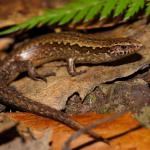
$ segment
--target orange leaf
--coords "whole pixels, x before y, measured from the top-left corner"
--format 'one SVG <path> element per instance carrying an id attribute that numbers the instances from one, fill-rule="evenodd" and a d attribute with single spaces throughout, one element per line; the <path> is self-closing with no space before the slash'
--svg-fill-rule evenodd
<path id="1" fill-rule="evenodd" d="M 95 142 L 94 144 L 88 145 L 82 149 L 86 150 L 95 149 L 101 149 L 112 150 L 110 149 L 125 150 L 134 149 L 147 150 L 150 146 L 150 130 L 143 127 L 139 128 L 137 128 L 139 125 L 138 121 L 137 121 L 132 117 L 130 113 L 127 113 L 122 116 L 111 122 L 100 125 L 96 128 L 94 130 L 97 134 L 101 135 L 105 138 L 110 138 L 114 136 L 117 136 L 111 140 L 110 141 L 110 145 L 100 142 Z M 53 129 L 53 139 L 52 137 L 53 145 L 53 149 L 58 150 L 60 150 L 65 141 L 74 133 L 74 130 L 73 130 L 66 126 L 53 120 L 37 116 L 30 113 L 7 113 L 8 117 L 9 117 L 14 120 L 20 121 L 22 125 L 22 127 L 29 127 L 35 130 L 44 129 L 49 127 Z M 72 118 L 84 125 L 86 125 L 90 124 L 96 120 L 102 118 L 107 117 L 110 115 L 106 115 L 91 113 L 90 113 L 82 115 L 74 116 Z M 92 140 L 92 138 L 87 135 L 83 135 L 78 138 L 72 143 L 72 147 L 77 147 L 83 145 L 81 144 L 86 144 Z"/>

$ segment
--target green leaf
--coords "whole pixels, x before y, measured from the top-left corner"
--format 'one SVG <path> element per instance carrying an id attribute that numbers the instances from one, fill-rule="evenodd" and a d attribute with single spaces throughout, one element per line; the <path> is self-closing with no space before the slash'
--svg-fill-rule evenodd
<path id="1" fill-rule="evenodd" d="M 149 16 L 150 14 L 150 2 L 148 3 L 147 3 L 146 7 L 147 5 L 146 11 L 146 15 Z"/>
<path id="2" fill-rule="evenodd" d="M 108 17 L 114 8 L 117 2 L 117 0 L 107 0 L 105 6 L 104 4 L 104 8 L 102 10 L 100 17 L 102 19 Z"/>
<path id="3" fill-rule="evenodd" d="M 88 21 L 94 18 L 96 14 L 97 15 L 98 14 L 103 6 L 105 1 L 103 0 L 101 0 L 101 3 L 97 4 L 96 2 L 95 6 L 92 7 L 87 14 L 84 20 L 84 21 Z"/>
<path id="4" fill-rule="evenodd" d="M 90 8 L 91 7 L 86 7 L 85 9 L 81 9 L 74 18 L 73 21 L 73 23 L 79 22 L 79 21 L 83 20 L 86 15 L 88 12 Z"/>
<path id="5" fill-rule="evenodd" d="M 57 23 L 63 18 L 64 14 L 58 16 L 54 17 L 56 16 L 51 17 L 51 20 L 49 21 L 49 25 L 52 25 Z"/>
<path id="6" fill-rule="evenodd" d="M 129 9 L 128 9 L 126 14 L 125 15 L 124 20 L 127 20 L 133 16 L 141 9 L 144 7 L 144 0 L 132 0 L 130 4 Z"/>
<path id="7" fill-rule="evenodd" d="M 19 24 L 18 26 L 14 26 L 10 28 L 0 32 L 0 35 L 11 34 L 9 33 L 15 32 L 22 29 L 23 28 L 20 28 Z"/>
<path id="8" fill-rule="evenodd" d="M 118 0 L 118 2 L 114 13 L 114 17 L 115 17 L 121 14 L 122 12 L 123 14 L 123 11 L 127 8 L 131 1 L 132 0 Z"/>
<path id="9" fill-rule="evenodd" d="M 59 24 L 59 25 L 63 25 L 71 21 L 77 12 L 75 10 L 73 13 L 70 11 L 68 11 L 68 15 L 67 13 L 61 20 Z"/>
<path id="10" fill-rule="evenodd" d="M 63 18 L 65 14 L 63 9 L 59 9 L 56 11 L 55 9 L 52 13 L 51 11 L 51 16 L 49 18 L 49 23 L 48 21 L 49 25 L 52 25 L 57 23 Z"/>
<path id="11" fill-rule="evenodd" d="M 24 27 L 28 29 L 28 30 L 34 27 L 35 25 L 36 27 L 36 23 L 37 25 L 39 21 L 38 21 L 36 17 L 34 18 L 33 18 L 27 22 L 25 22 L 27 23 L 23 25 L 22 23 L 22 27 Z"/>

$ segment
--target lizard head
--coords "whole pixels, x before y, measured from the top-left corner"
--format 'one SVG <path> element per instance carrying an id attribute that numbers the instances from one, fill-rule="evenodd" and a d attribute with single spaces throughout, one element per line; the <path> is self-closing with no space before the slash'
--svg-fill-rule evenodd
<path id="1" fill-rule="evenodd" d="M 121 58 L 122 57 L 130 55 L 137 52 L 142 46 L 143 45 L 139 42 L 133 39 L 123 38 L 114 39 L 118 42 L 115 42 L 117 43 L 113 42 L 113 38 L 112 41 L 107 41 L 110 42 L 110 46 L 108 47 L 111 47 L 107 50 L 107 54 L 110 55 L 110 56 L 115 58 L 116 57 L 118 58 L 119 57 Z M 112 43 L 114 44 L 111 44 Z"/>
<path id="2" fill-rule="evenodd" d="M 114 38 L 116 39 L 99 40 L 100 41 L 96 40 L 95 41 L 93 40 L 90 44 L 90 41 L 88 41 L 89 48 L 84 46 L 80 47 L 80 54 L 77 58 L 77 62 L 86 63 L 91 63 L 96 64 L 105 62 L 114 61 L 122 58 L 135 53 L 142 47 L 142 44 L 139 42 L 133 39 L 125 38 Z"/>

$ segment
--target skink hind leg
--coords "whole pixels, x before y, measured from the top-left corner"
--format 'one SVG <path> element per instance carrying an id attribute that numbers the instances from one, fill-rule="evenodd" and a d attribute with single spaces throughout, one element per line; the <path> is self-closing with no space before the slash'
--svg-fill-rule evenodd
<path id="1" fill-rule="evenodd" d="M 40 74 L 37 72 L 35 67 L 30 63 L 28 63 L 28 73 L 29 77 L 30 77 L 34 80 L 43 80 L 44 82 L 48 82 L 47 81 L 46 77 L 51 76 L 55 76 L 55 73 L 51 71 L 47 72 L 49 73 L 44 74 Z"/>
<path id="2" fill-rule="evenodd" d="M 86 72 L 86 70 L 78 71 L 76 71 L 75 64 L 75 59 L 74 58 L 70 58 L 67 60 L 68 64 L 68 71 L 70 75 L 74 76 L 79 75 Z"/>

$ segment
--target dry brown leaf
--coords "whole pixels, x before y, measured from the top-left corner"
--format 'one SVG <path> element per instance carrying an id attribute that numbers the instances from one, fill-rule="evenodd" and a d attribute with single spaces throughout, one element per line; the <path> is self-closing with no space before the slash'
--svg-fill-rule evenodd
<path id="1" fill-rule="evenodd" d="M 0 0 L 0 28 L 8 26 L 17 24 L 27 20 L 28 19 L 32 18 L 30 17 L 41 15 L 45 9 L 50 8 L 58 7 L 58 3 L 60 7 L 61 6 L 65 3 L 63 1 L 60 3 L 59 4 L 60 0 L 53 1 L 47 0 L 28 0 Z"/>
<path id="2" fill-rule="evenodd" d="M 18 122 L 16 121 L 14 121 L 10 119 L 5 115 L 2 113 L 0 115 L 0 135 L 3 131 L 4 132 L 8 130 L 17 126 Z"/>
<path id="3" fill-rule="evenodd" d="M 99 86 L 107 96 L 107 100 L 103 100 L 103 101 L 98 99 L 97 101 L 99 101 L 99 106 L 97 106 L 97 109 L 99 109 L 99 112 L 103 113 L 104 112 L 108 112 L 106 111 L 110 110 L 113 112 L 119 112 L 125 110 L 129 110 L 135 113 L 140 113 L 142 108 L 150 105 L 150 91 L 148 83 L 143 80 L 138 78 L 139 79 L 134 79 L 124 82 L 126 81 L 118 81 L 112 84 L 103 84 Z"/>
<path id="4" fill-rule="evenodd" d="M 49 150 L 49 142 L 51 141 L 52 133 L 50 129 L 49 128 L 44 130 L 32 130 L 29 128 L 25 126 L 19 124 L 20 122 L 20 120 L 11 119 L 10 116 L 4 113 L 1 113 L 0 116 L 0 150 L 6 150 L 4 149 L 15 150 L 17 146 L 17 150 L 32 150 L 36 149 L 41 150 Z"/>
<path id="5" fill-rule="evenodd" d="M 90 67 L 84 66 L 79 69 L 85 69 L 88 71 L 87 72 L 81 75 L 75 76 L 77 77 L 72 77 L 68 75 L 66 67 L 54 67 L 52 63 L 48 65 L 46 65 L 46 70 L 51 70 L 55 71 L 57 75 L 52 77 L 47 78 L 48 80 L 47 84 L 41 81 L 34 81 L 28 78 L 27 77 L 21 80 L 17 81 L 12 84 L 26 96 L 41 103 L 43 103 L 59 110 L 64 109 L 66 104 L 67 99 L 76 92 L 79 93 L 79 94 L 82 99 L 92 90 L 98 85 L 106 82 L 115 80 L 116 78 L 120 78 L 128 76 L 133 74 L 139 70 L 149 66 L 150 60 L 150 54 L 149 47 L 150 47 L 148 38 L 144 38 L 145 34 L 149 34 L 150 32 L 146 32 L 143 36 L 140 35 L 137 39 L 143 43 L 145 47 L 136 55 L 134 55 L 123 60 L 122 64 L 114 66 L 115 64 L 113 63 L 109 66 L 102 66 L 104 65 Z M 145 26 L 145 29 L 149 30 L 149 26 Z M 137 32 L 138 29 L 131 29 L 135 32 L 134 30 Z M 139 58 L 139 60 L 133 61 L 137 58 Z M 117 32 L 119 31 L 115 31 L 113 32 Z M 129 30 L 128 28 L 127 31 Z M 117 62 L 120 63 L 122 62 Z M 50 66 L 52 65 L 53 67 Z M 134 28 L 134 24 L 133 27 Z"/>
<path id="6" fill-rule="evenodd" d="M 51 138 L 49 138 L 51 134 L 49 131 L 45 131 L 47 132 L 43 132 L 43 137 L 37 139 L 33 138 L 31 134 L 30 133 L 29 131 L 28 135 L 28 139 L 27 137 L 25 141 L 24 142 L 22 138 L 18 136 L 13 138 L 10 140 L 4 143 L 1 142 L 0 150 L 16 150 L 17 147 L 17 150 L 38 150 L 36 149 L 41 150 L 50 150 L 50 146 L 49 144 L 50 140 L 49 139 Z M 4 133 L 3 138 L 7 138 L 7 137 Z M 8 135 L 11 136 L 11 133 Z"/>
<path id="7" fill-rule="evenodd" d="M 150 146 L 150 129 L 147 129 L 143 127 L 139 128 L 136 128 L 140 125 L 139 124 L 135 119 L 134 120 L 130 113 L 128 113 L 115 120 L 110 123 L 106 123 L 99 126 L 95 129 L 93 130 L 97 133 L 101 135 L 105 138 L 110 138 L 115 136 L 119 136 L 115 138 L 114 138 L 110 141 L 110 145 L 101 142 L 97 142 L 93 144 L 89 144 L 89 145 L 83 148 L 84 150 L 95 149 L 100 149 L 100 148 L 109 150 L 113 149 L 114 150 L 125 150 L 134 149 L 147 150 Z M 28 113 L 8 113 L 7 116 L 14 120 L 18 121 L 22 124 L 22 128 L 29 127 L 35 130 L 41 130 L 49 127 L 53 129 L 53 137 L 52 139 L 53 143 L 52 147 L 56 150 L 61 150 L 62 146 L 67 139 L 74 131 L 68 127 L 55 121 L 50 119 L 44 118 Z M 89 124 L 90 124 L 96 120 L 102 118 L 108 117 L 110 115 L 100 115 L 94 113 L 91 113 L 87 114 L 75 116 L 72 118 L 76 120 L 79 122 L 84 125 Z M 92 139 L 87 135 L 83 135 L 77 139 L 72 143 L 72 147 L 77 147 L 87 143 L 91 141 Z"/>

